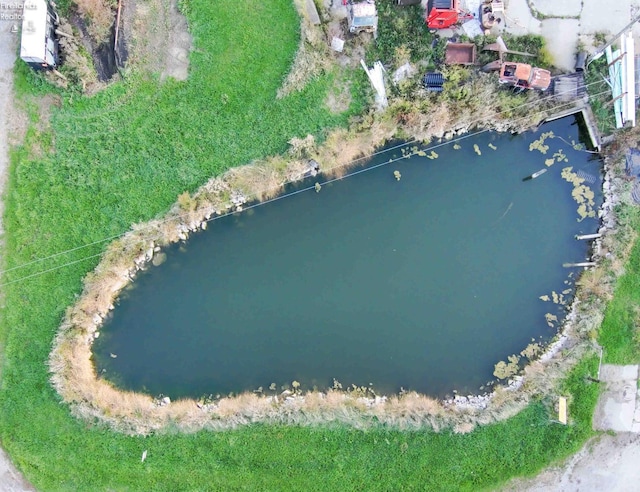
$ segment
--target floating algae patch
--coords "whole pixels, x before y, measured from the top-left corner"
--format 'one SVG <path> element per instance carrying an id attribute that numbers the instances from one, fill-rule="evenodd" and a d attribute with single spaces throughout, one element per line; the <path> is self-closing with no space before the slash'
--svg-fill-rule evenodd
<path id="1" fill-rule="evenodd" d="M 457 143 L 456 142 L 453 146 L 453 149 L 455 150 L 459 150 L 463 147 Z"/>
<path id="2" fill-rule="evenodd" d="M 376 155 L 366 167 L 352 170 L 358 174 L 330 182 L 321 174 L 284 190 L 296 194 L 253 208 L 252 216 L 244 212 L 210 221 L 207 230 L 190 236 L 185 253 L 179 253 L 180 243 L 165 249 L 166 262 L 138 274 L 132 288 L 122 293 L 92 348 L 96 372 L 121 388 L 178 398 L 262 390 L 269 394 L 297 380 L 300 391 L 331 388 L 334 378 L 346 387 L 372 385 L 378 394 L 397 393 L 401 387 L 435 396 L 476 391 L 492 379 L 496 361 L 505 361 L 499 372 L 503 376 L 521 365 L 517 357 L 534 339 L 543 344 L 555 335 L 566 313 L 562 302 L 568 273 L 562 264 L 587 259 L 589 243 L 575 240 L 575 235 L 596 232 L 599 223 L 594 217 L 576 222 L 576 205 L 559 166 L 550 167 L 544 178 L 522 182 L 522 177 L 540 168 L 540 155 L 528 152 L 529 144 L 541 134 L 485 134 L 469 135 L 461 149 L 439 143 L 437 148 L 409 144 L 402 155 L 408 156 L 387 165 L 390 155 L 401 155 L 400 149 Z M 594 201 L 599 204 L 599 162 L 556 138 L 576 171 L 596 176 Z M 578 129 L 570 118 L 546 125 L 542 129 L 578 139 Z M 478 156 L 473 147 L 486 148 L 491 141 L 499 150 Z M 556 304 L 539 300 L 540 294 L 554 291 Z M 557 317 L 553 327 L 547 325 L 547 312 Z M 436 149 L 438 160 L 427 158 Z"/>
<path id="3" fill-rule="evenodd" d="M 550 158 L 545 160 L 545 165 L 549 167 L 555 163 L 555 159 L 554 158 Z"/>
<path id="4" fill-rule="evenodd" d="M 494 144 L 490 143 L 489 142 L 488 147 L 493 150 L 497 150 L 497 148 Z"/>
<path id="5" fill-rule="evenodd" d="M 439 157 L 439 153 L 438 155 L 434 150 L 431 150 L 431 151 L 428 155 L 425 153 L 422 154 L 424 155 L 431 160 L 435 159 Z"/>
<path id="6" fill-rule="evenodd" d="M 545 316 L 546 321 L 549 327 L 554 328 L 558 320 L 558 317 L 555 315 L 551 313 L 546 313 Z"/>
<path id="7" fill-rule="evenodd" d="M 479 144 L 474 144 L 473 147 L 474 150 L 477 155 L 480 156 L 482 155 L 482 153 L 478 145 Z"/>
<path id="8" fill-rule="evenodd" d="M 549 295 L 541 295 L 543 296 L 539 296 L 539 299 L 545 302 L 551 301 L 550 300 L 550 299 Z"/>
<path id="9" fill-rule="evenodd" d="M 563 162 L 561 161 L 568 162 L 568 158 L 567 157 L 564 153 L 562 149 L 559 150 L 553 154 L 553 158 L 556 159 L 557 162 Z"/>
<path id="10" fill-rule="evenodd" d="M 537 150 L 545 155 L 549 148 L 549 146 L 545 144 L 546 139 L 554 138 L 554 131 L 549 131 L 541 134 L 539 138 L 531 143 L 529 146 L 529 151 Z"/>
<path id="11" fill-rule="evenodd" d="M 565 180 L 573 185 L 573 189 L 571 195 L 574 201 L 578 203 L 578 207 L 577 212 L 579 216 L 578 223 L 587 218 L 595 218 L 596 214 L 595 208 L 595 192 L 588 186 L 584 184 L 585 180 L 576 173 L 573 172 L 573 167 L 565 167 L 562 171 L 561 175 Z"/>

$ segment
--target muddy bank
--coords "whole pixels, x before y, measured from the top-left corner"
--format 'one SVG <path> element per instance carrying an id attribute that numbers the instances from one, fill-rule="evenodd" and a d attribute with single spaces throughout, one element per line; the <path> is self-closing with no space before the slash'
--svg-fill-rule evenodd
<path id="1" fill-rule="evenodd" d="M 296 388 L 272 395 L 250 393 L 208 401 L 184 400 L 173 402 L 167 399 L 118 390 L 96 376 L 91 357 L 91 346 L 121 290 L 133 281 L 137 272 L 147 267 L 168 243 L 186 240 L 192 232 L 206 228 L 207 220 L 239 210 L 249 201 L 265 200 L 277 195 L 286 183 L 301 179 L 312 171 L 310 163 L 320 163 L 321 171 L 330 175 L 342 174 L 399 133 L 417 136 L 452 136 L 469 131 L 471 123 L 458 121 L 451 125 L 454 130 L 442 131 L 441 122 L 410 129 L 405 126 L 401 128 L 388 115 L 371 119 L 368 126 L 360 125 L 357 131 L 337 130 L 330 135 L 324 145 L 318 147 L 312 138 L 294 139 L 288 156 L 275 157 L 247 166 L 232 169 L 220 177 L 213 178 L 193 195 L 182 194 L 165 218 L 139 225 L 109 246 L 96 270 L 87 276 L 83 293 L 76 304 L 69 309 L 56 337 L 50 359 L 53 385 L 78 417 L 105 421 L 118 430 L 129 433 L 145 433 L 162 428 L 172 422 L 185 431 L 207 428 L 222 429 L 255 422 L 310 424 L 338 422 L 360 427 L 381 424 L 402 428 L 452 428 L 457 432 L 470 432 L 476 425 L 489 423 L 512 416 L 526 406 L 534 394 L 554 395 L 558 383 L 574 363 L 594 349 L 590 336 L 601 321 L 605 303 L 596 299 L 584 300 L 578 291 L 561 335 L 539 359 L 529 364 L 522 375 L 514 377 L 506 386 L 497 388 L 492 394 L 460 396 L 448 401 L 439 401 L 413 392 L 387 397 L 376 396 L 365 388 L 335 389 L 325 392 L 301 392 Z M 595 246 L 594 260 L 604 251 L 610 255 L 615 251 L 615 220 L 612 215 L 622 184 L 614 170 L 607 166 L 605 201 L 601 213 L 605 226 L 601 230 L 605 235 Z M 525 130 L 526 126 L 515 127 L 494 115 L 493 119 L 484 120 L 480 127 L 504 130 Z"/>
<path id="2" fill-rule="evenodd" d="M 85 50 L 90 53 L 99 82 L 107 82 L 117 73 L 118 69 L 123 67 L 128 57 L 128 52 L 122 37 L 118 41 L 118 47 L 115 46 L 115 16 L 106 41 L 97 42 L 90 34 L 85 18 L 78 12 L 74 10 L 69 17 L 69 22 L 78 31 L 80 41 Z"/>

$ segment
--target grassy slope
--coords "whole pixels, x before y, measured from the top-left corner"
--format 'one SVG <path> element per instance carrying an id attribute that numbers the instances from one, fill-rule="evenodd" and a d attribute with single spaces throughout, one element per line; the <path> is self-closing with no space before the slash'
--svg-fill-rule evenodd
<path id="1" fill-rule="evenodd" d="M 603 362 L 615 364 L 640 364 L 640 328 L 638 328 L 638 322 L 640 318 L 640 242 L 637 238 L 631 250 L 629 259 L 625 267 L 625 274 L 618 280 L 613 298 L 607 307 L 599 335 L 599 343 L 605 348 Z M 625 212 L 630 216 L 625 218 L 636 231 L 640 226 L 640 213 L 635 207 Z"/>
<path id="2" fill-rule="evenodd" d="M 257 426 L 219 434 L 165 435 L 137 438 L 119 435 L 71 418 L 49 385 L 46 364 L 51 341 L 64 310 L 79 290 L 82 276 L 96 264 L 94 259 L 22 282 L 8 285 L 2 327 L 6 343 L 0 406 L 0 435 L 4 446 L 34 485 L 44 490 L 99 490 L 270 489 L 329 490 L 450 489 L 486 487 L 516 474 L 531 473 L 551 460 L 575 450 L 588 434 L 596 388 L 584 385 L 581 375 L 593 371 L 593 361 L 584 362 L 568 385 L 576 398 L 571 410 L 577 424 L 564 428 L 551 423 L 544 403 L 536 403 L 511 421 L 481 429 L 469 435 L 291 428 Z M 295 51 L 297 18 L 288 0 L 211 3 L 192 0 L 193 30 L 199 51 L 193 54 L 192 76 L 188 84 L 170 83 L 159 89 L 155 84 L 138 80 L 112 87 L 91 100 L 69 99 L 54 116 L 56 156 L 29 159 L 24 149 L 14 152 L 6 206 L 7 260 L 10 266 L 120 232 L 165 210 L 182 190 L 195 188 L 211 175 L 265 154 L 283 151 L 287 138 L 319 130 L 338 121 L 317 108 L 328 80 L 316 81 L 306 92 L 274 104 L 274 93 Z M 67 262 L 99 251 L 98 246 L 59 259 Z M 139 455 L 149 449 L 148 461 L 142 466 Z M 32 132 L 28 139 L 54 138 Z M 52 260 L 43 263 L 50 268 L 58 264 Z M 17 277 L 17 272 L 9 272 L 7 281 Z"/>

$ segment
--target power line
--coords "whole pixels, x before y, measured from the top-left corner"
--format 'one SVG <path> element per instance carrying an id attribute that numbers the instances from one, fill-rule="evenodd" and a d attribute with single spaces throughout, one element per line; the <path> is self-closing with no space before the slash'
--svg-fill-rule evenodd
<path id="1" fill-rule="evenodd" d="M 126 231 L 103 239 L 44 257 L 1 271 L 0 275 L 73 252 L 122 237 L 130 231 Z M 328 172 L 339 167 L 349 167 L 360 161 L 370 159 L 381 154 L 402 148 L 418 142 L 418 139 L 413 139 L 353 160 L 344 166 L 333 166 L 323 172 Z M 338 177 L 330 179 L 320 184 L 322 185 L 331 183 L 341 179 L 372 170 L 385 165 L 416 155 L 421 150 L 417 150 L 403 156 Z M 1 287 L 56 270 L 73 264 L 100 256 L 102 252 L 98 254 L 76 260 L 39 272 L 0 284 Z M 315 185 L 247 206 L 244 210 L 248 210 L 313 189 L 315 189 Z M 474 133 L 469 133 L 428 147 L 428 149 L 435 149 L 491 130 L 485 129 Z M 498 114 L 539 103 L 540 99 L 496 113 Z M 203 221 L 208 222 L 226 217 L 237 212 L 228 212 L 224 214 L 215 216 Z M 566 102 L 553 108 L 558 109 L 563 106 L 570 106 L 574 102 Z M 525 116 L 515 119 L 515 121 L 526 120 L 530 116 Z M 479 118 L 470 122 L 470 124 L 479 123 L 483 119 Z M 596 97 L 608 93 L 607 90 L 590 97 Z M 271 189 L 266 189 L 255 193 L 254 197 Z M 175 216 L 161 221 L 161 224 L 176 218 Z M 294 181 L 288 181 L 279 186 L 284 186 Z M 176 215 L 184 218 L 188 213 Z M 598 81 L 591 84 L 601 83 L 604 81 Z M 559 93 L 552 97 L 563 95 Z"/>
<path id="2" fill-rule="evenodd" d="M 14 270 L 21 269 L 34 264 L 51 259 L 73 252 L 122 237 L 126 232 L 107 237 L 93 242 L 37 259 L 0 271 L 0 275 Z M 391 151 L 404 146 L 419 142 L 417 138 L 396 146 L 379 150 L 372 154 L 355 159 L 346 166 L 352 165 L 359 161 L 372 158 L 383 153 Z M 511 109 L 498 112 L 498 115 L 521 108 L 541 103 L 541 100 L 535 100 L 516 106 Z M 586 85 L 585 87 L 592 85 L 605 83 L 602 79 Z M 560 96 L 574 91 L 568 90 L 554 95 L 552 97 Z M 470 125 L 482 121 L 482 117 L 477 119 L 469 121 Z M 270 191 L 270 189 L 265 189 L 260 192 L 256 192 L 254 196 Z M 562 106 L 573 103 L 567 102 L 556 106 L 556 109 Z M 177 215 L 177 217 L 186 217 L 187 213 Z M 282 186 L 293 183 L 291 181 L 286 181 Z M 159 221 L 161 224 L 174 218 Z M 607 93 L 608 91 L 594 95 L 594 97 Z M 335 166 L 327 170 L 335 170 Z"/>

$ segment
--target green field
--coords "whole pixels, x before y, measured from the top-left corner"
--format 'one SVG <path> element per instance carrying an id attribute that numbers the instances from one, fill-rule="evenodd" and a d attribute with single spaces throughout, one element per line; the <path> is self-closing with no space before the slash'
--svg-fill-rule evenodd
<path id="1" fill-rule="evenodd" d="M 603 357 L 604 363 L 619 364 L 640 364 L 640 358 L 640 243 L 636 239 L 631 250 L 629 259 L 625 267 L 625 272 L 618 280 L 613 298 L 607 306 L 599 335 L 599 342 L 604 348 Z M 636 207 L 625 210 L 620 218 L 636 231 L 640 228 L 640 212 Z"/>
<path id="2" fill-rule="evenodd" d="M 39 490 L 466 490 L 488 488 L 518 474 L 532 474 L 546 464 L 576 450 L 591 433 L 591 416 L 598 389 L 583 378 L 596 372 L 597 359 L 585 360 L 568 378 L 566 392 L 574 395 L 570 408 L 572 425 L 565 427 L 552 422 L 551 401 L 539 400 L 513 419 L 466 434 L 369 430 L 256 426 L 220 433 L 175 434 L 170 431 L 146 437 L 128 437 L 72 417 L 49 384 L 46 364 L 52 340 L 64 312 L 80 291 L 82 277 L 96 265 L 98 258 L 85 259 L 103 250 L 103 239 L 126 231 L 131 225 L 163 214 L 183 190 L 193 191 L 213 175 L 256 158 L 285 151 L 289 138 L 313 133 L 321 137 L 327 127 L 346 124 L 349 114 L 330 115 L 321 104 L 333 77 L 330 73 L 312 82 L 306 90 L 279 101 L 274 98 L 298 46 L 298 19 L 290 0 L 216 2 L 190 0 L 190 23 L 195 41 L 188 82 L 159 82 L 134 75 L 89 99 L 70 92 L 61 93 L 62 105 L 52 113 L 52 130 L 37 127 L 37 107 L 28 105 L 33 122 L 23 146 L 13 151 L 5 214 L 5 270 L 89 243 L 98 244 L 4 273 L 2 331 L 4 353 L 0 399 L 0 435 L 4 448 Z M 22 67 L 16 71 L 17 94 L 26 100 L 49 89 Z M 78 261 L 52 272 L 20 281 L 26 276 Z M 139 462 L 143 450 L 149 450 L 145 464 Z M 362 110 L 357 98 L 350 112 Z"/>

